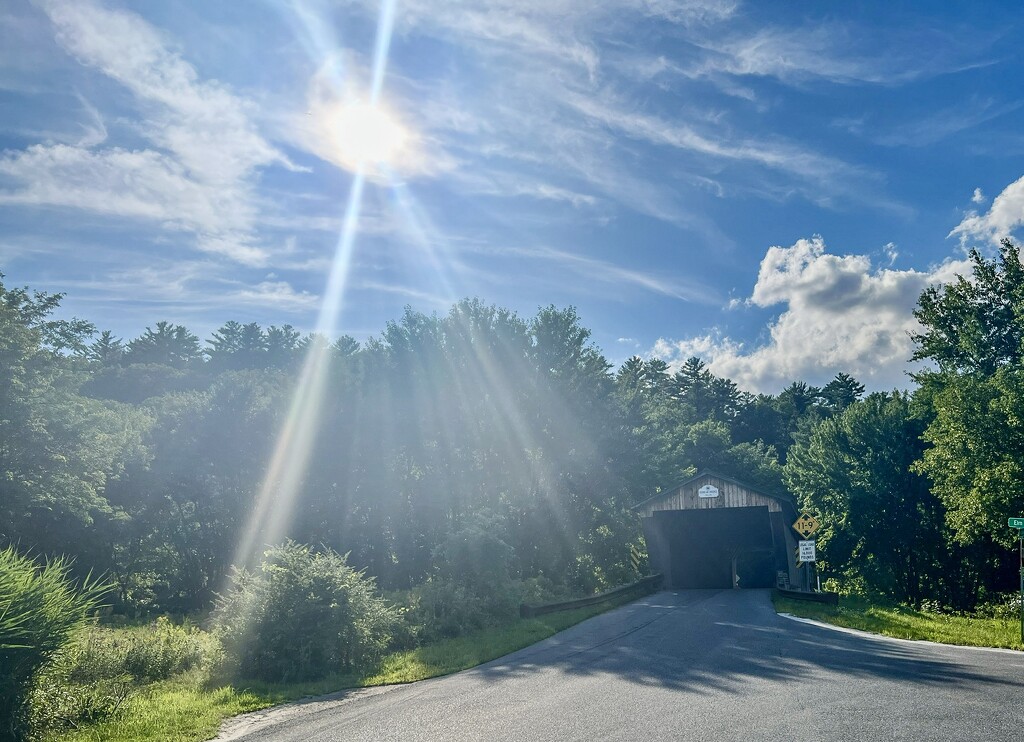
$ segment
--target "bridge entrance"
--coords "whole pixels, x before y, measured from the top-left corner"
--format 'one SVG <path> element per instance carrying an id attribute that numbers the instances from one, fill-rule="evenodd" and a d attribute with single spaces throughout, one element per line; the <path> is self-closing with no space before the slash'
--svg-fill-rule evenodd
<path id="1" fill-rule="evenodd" d="M 797 545 L 785 524 L 795 520 L 795 507 L 788 499 L 763 493 L 739 482 L 710 472 L 703 473 L 669 488 L 634 507 L 640 514 L 653 570 L 663 574 L 665 587 L 679 589 L 702 588 L 767 588 L 795 576 L 795 562 L 791 553 Z"/>

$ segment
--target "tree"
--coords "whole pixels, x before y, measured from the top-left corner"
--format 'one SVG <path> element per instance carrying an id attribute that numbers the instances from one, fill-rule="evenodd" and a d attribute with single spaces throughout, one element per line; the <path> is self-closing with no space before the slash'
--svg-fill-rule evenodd
<path id="1" fill-rule="evenodd" d="M 156 324 L 156 329 L 147 328 L 143 335 L 129 342 L 126 358 L 128 364 L 156 364 L 168 366 L 178 369 L 183 369 L 199 361 L 202 356 L 199 343 L 199 338 L 183 326 L 161 321 Z"/>
<path id="2" fill-rule="evenodd" d="M 237 322 L 230 321 L 217 330 L 207 342 L 210 347 L 205 351 L 210 365 L 214 371 L 255 369 L 264 368 L 269 365 L 269 339 L 256 322 L 243 325 Z M 279 344 L 286 338 L 279 329 L 275 335 L 275 342 Z"/>
<path id="3" fill-rule="evenodd" d="M 1009 547 L 1015 534 L 1005 527 L 1007 516 L 1018 515 L 1024 507 L 1024 469 L 1020 466 L 1024 447 L 1024 347 L 1024 275 L 1018 246 L 1004 239 L 997 257 L 988 261 L 975 250 L 971 252 L 972 279 L 961 276 L 943 287 L 930 287 L 922 295 L 915 313 L 923 328 L 914 338 L 918 345 L 914 358 L 933 361 L 936 368 L 915 375 L 921 385 L 916 397 L 932 418 L 923 437 L 932 446 L 924 452 L 915 470 L 934 480 L 934 490 L 947 509 L 947 520 L 958 543 L 971 545 L 976 551 L 974 559 L 982 585 L 990 589 L 1009 589 L 1016 581 Z"/>
<path id="4" fill-rule="evenodd" d="M 967 544 L 994 540 L 1006 547 L 1012 547 L 1017 533 L 1005 527 L 1007 518 L 1024 513 L 1024 368 L 1015 365 L 999 369 L 990 378 L 967 374 L 957 377 L 956 383 L 944 384 L 931 398 L 933 419 L 922 437 L 931 445 L 923 454 L 916 470 L 933 478 L 935 491 L 947 508 L 949 522 L 958 541 Z"/>
<path id="5" fill-rule="evenodd" d="M 851 376 L 845 373 L 840 373 L 821 389 L 820 397 L 826 410 L 831 413 L 840 413 L 862 397 L 866 387 Z"/>
<path id="6" fill-rule="evenodd" d="M 293 364 L 299 354 L 300 333 L 289 324 L 281 326 L 270 326 L 266 332 L 266 346 L 269 366 L 273 368 L 284 368 Z"/>
<path id="7" fill-rule="evenodd" d="M 22 548 L 35 548 L 44 553 L 61 553 L 81 538 L 81 530 L 90 526 L 95 515 L 110 508 L 103 495 L 107 480 L 121 471 L 126 461 L 139 453 L 141 436 L 146 426 L 145 416 L 128 409 L 79 396 L 75 391 L 81 379 L 73 360 L 63 353 L 68 349 L 81 353 L 92 326 L 79 320 L 65 321 L 52 319 L 62 296 L 6 289 L 0 281 L 0 542 L 18 541 Z"/>
<path id="8" fill-rule="evenodd" d="M 87 358 L 98 363 L 102 366 L 113 366 L 119 364 L 124 357 L 125 349 L 122 340 L 114 337 L 112 331 L 104 330 L 101 334 L 88 348 L 86 354 Z"/>
<path id="9" fill-rule="evenodd" d="M 823 526 L 818 535 L 825 568 L 843 574 L 857 586 L 917 604 L 944 581 L 943 568 L 949 564 L 941 503 L 931 492 L 928 478 L 912 470 L 912 464 L 922 454 L 924 421 L 912 414 L 908 395 L 877 393 L 851 405 L 835 417 L 819 421 L 804 440 L 791 447 L 784 471 L 785 481 L 803 507 L 821 512 Z"/>
<path id="10" fill-rule="evenodd" d="M 924 330 L 912 336 L 918 346 L 914 354 L 914 359 L 934 361 L 940 372 L 993 374 L 999 367 L 1020 363 L 1024 349 L 1024 267 L 1021 263 L 1019 247 L 1007 239 L 1003 239 L 997 259 L 987 260 L 975 249 L 970 252 L 973 281 L 961 275 L 948 285 L 928 287 L 922 294 L 914 313 Z"/>

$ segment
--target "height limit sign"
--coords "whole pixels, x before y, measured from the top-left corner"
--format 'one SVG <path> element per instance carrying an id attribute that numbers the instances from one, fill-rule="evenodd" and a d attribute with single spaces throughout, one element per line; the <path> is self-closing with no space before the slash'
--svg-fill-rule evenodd
<path id="1" fill-rule="evenodd" d="M 798 556 L 800 562 L 816 562 L 816 554 L 815 541 L 811 540 L 800 540 L 798 543 Z"/>

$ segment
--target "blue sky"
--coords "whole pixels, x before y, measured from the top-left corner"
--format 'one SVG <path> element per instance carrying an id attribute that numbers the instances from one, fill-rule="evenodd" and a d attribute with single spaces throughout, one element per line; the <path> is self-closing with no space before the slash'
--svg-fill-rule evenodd
<path id="1" fill-rule="evenodd" d="M 743 3 L 726 0 L 475 0 L 397 0 L 380 102 L 368 127 L 386 140 L 387 163 L 370 165 L 337 328 L 362 340 L 378 332 L 404 308 L 443 312 L 459 297 L 473 296 L 532 315 L 541 304 L 575 305 L 607 356 L 618 363 L 633 353 L 678 362 L 695 353 L 751 391 L 777 391 L 794 378 L 820 383 L 845 370 L 874 388 L 905 386 L 912 307 L 922 288 L 963 271 L 966 247 L 989 250 L 1024 224 L 1024 86 L 1020 3 Z M 313 328 L 331 264 L 364 132 L 345 117 L 369 107 L 380 3 L 360 0 L 237 3 L 15 0 L 0 9 L 0 262 L 8 283 L 67 293 L 65 308 L 129 339 L 163 318 L 186 324 L 204 336 L 228 319 Z"/>

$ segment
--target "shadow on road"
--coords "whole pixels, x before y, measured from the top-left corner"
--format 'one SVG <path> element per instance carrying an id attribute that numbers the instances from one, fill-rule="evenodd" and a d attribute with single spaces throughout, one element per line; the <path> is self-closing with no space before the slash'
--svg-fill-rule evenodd
<path id="1" fill-rule="evenodd" d="M 775 614 L 768 591 L 724 591 L 665 591 L 579 625 L 544 642 L 472 670 L 490 682 L 555 669 L 570 676 L 613 675 L 641 685 L 661 687 L 698 694 L 713 692 L 741 693 L 750 681 L 805 679 L 819 674 L 825 682 L 837 682 L 836 675 L 935 686 L 965 682 L 1024 688 L 1020 679 L 1024 659 L 1006 655 L 970 656 L 968 651 L 894 642 L 836 632 L 788 620 Z M 992 673 L 991 664 L 1003 665 L 1005 672 Z"/>

